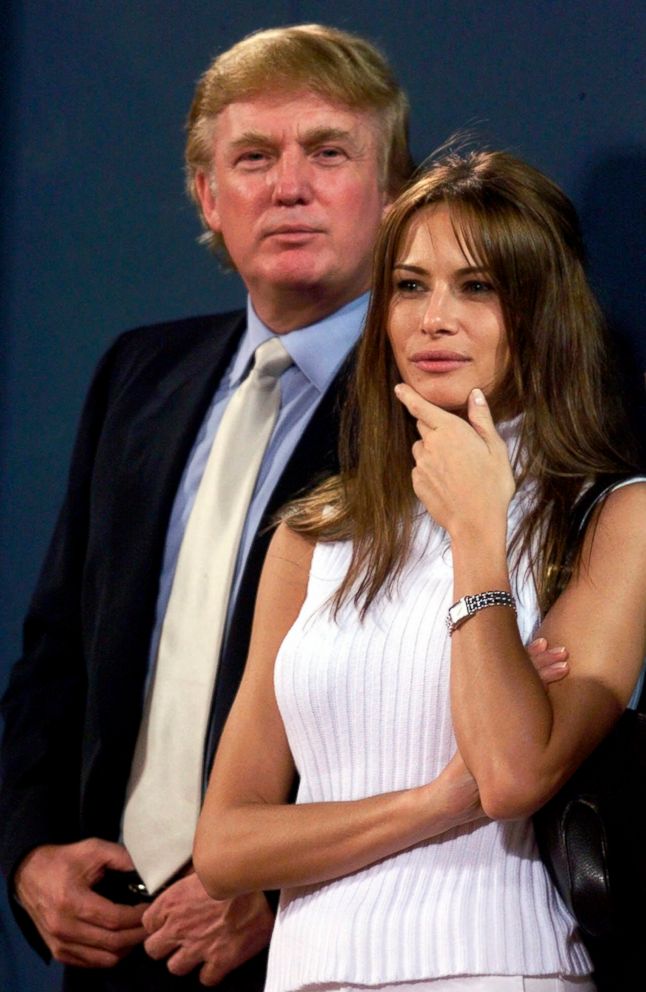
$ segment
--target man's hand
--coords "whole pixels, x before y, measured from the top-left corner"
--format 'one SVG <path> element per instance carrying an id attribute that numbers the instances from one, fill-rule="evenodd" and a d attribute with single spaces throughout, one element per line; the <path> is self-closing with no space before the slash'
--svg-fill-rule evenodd
<path id="1" fill-rule="evenodd" d="M 15 892 L 20 903 L 28 913 L 55 960 L 78 967 L 112 967 L 146 936 L 141 922 L 144 904 L 135 907 L 117 905 L 95 893 L 92 888 L 103 876 L 107 868 L 123 871 L 131 870 L 134 866 L 126 850 L 121 845 L 94 838 L 72 844 L 40 846 L 31 851 L 20 864 L 15 875 Z"/>
<path id="2" fill-rule="evenodd" d="M 254 893 L 223 901 L 211 899 L 195 873 L 192 871 L 160 894 L 144 913 L 143 922 L 149 935 L 145 942 L 145 950 L 154 960 L 168 957 L 167 968 L 174 975 L 185 975 L 200 965 L 199 980 L 204 986 L 215 986 L 227 974 L 260 951 L 268 944 L 273 926 L 274 918 L 263 893 Z"/>
<path id="3" fill-rule="evenodd" d="M 567 649 L 561 646 L 549 647 L 547 641 L 544 637 L 539 637 L 529 644 L 526 649 L 530 659 L 542 681 L 546 685 L 559 681 L 569 673 L 568 654 Z"/>

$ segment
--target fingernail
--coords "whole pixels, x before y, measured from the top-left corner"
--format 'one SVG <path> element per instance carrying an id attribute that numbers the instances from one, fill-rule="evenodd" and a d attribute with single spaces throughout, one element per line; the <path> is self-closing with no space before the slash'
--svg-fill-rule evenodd
<path id="1" fill-rule="evenodd" d="M 549 667 L 551 671 L 563 671 L 569 668 L 567 661 L 563 661 L 552 664 Z"/>
<path id="2" fill-rule="evenodd" d="M 475 405 L 482 405 L 482 406 L 486 405 L 486 401 L 483 392 L 479 388 L 475 388 L 472 393 Z"/>
<path id="3" fill-rule="evenodd" d="M 547 653 L 555 655 L 563 653 L 566 650 L 564 646 L 554 646 L 549 648 Z"/>
<path id="4" fill-rule="evenodd" d="M 536 647 L 537 648 L 541 645 L 546 645 L 546 638 L 540 637 L 535 639 L 530 643 L 529 647 L 532 648 Z"/>
<path id="5" fill-rule="evenodd" d="M 396 384 L 394 388 L 394 391 L 396 395 L 399 395 L 400 391 L 401 391 L 402 385 L 400 384 Z"/>

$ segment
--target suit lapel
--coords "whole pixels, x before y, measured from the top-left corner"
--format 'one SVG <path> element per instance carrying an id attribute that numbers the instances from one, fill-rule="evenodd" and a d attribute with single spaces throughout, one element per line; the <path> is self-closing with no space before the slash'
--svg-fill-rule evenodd
<path id="1" fill-rule="evenodd" d="M 119 472 L 118 489 L 124 496 L 124 515 L 150 535 L 150 540 L 163 544 L 174 499 L 186 462 L 215 390 L 230 360 L 244 326 L 243 315 L 236 315 L 222 323 L 216 318 L 206 319 L 197 327 L 192 325 L 188 334 L 179 326 L 172 346 L 155 355 L 138 371 L 130 402 L 125 401 L 119 433 L 123 446 L 115 470 Z"/>

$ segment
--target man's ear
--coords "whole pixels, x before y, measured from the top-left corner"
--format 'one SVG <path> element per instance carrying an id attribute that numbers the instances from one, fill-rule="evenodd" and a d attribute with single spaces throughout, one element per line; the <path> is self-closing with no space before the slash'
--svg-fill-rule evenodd
<path id="1" fill-rule="evenodd" d="M 389 193 L 384 193 L 383 199 L 383 203 L 381 219 L 383 221 L 394 202 L 394 198 Z"/>
<path id="2" fill-rule="evenodd" d="M 206 173 L 200 170 L 196 173 L 195 180 L 195 186 L 196 192 L 204 219 L 211 230 L 217 233 L 221 232 L 220 216 L 217 204 L 217 196 L 213 189 L 213 185 Z"/>

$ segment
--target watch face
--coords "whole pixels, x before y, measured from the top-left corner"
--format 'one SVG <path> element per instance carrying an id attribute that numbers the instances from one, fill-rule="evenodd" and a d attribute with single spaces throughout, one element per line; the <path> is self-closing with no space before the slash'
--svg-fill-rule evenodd
<path id="1" fill-rule="evenodd" d="M 466 596 L 452 606 L 449 610 L 449 615 L 452 625 L 455 626 L 465 619 L 469 615 L 469 611 Z"/>
<path id="2" fill-rule="evenodd" d="M 454 620 L 464 620 L 464 618 L 469 616 L 469 608 L 467 604 L 466 598 L 460 600 L 454 605 L 453 610 Z"/>

